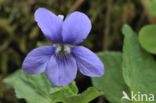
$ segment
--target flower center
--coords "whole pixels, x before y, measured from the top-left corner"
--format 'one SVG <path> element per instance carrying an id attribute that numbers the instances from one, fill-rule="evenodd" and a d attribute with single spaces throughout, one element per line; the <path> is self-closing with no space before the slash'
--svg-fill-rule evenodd
<path id="1" fill-rule="evenodd" d="M 71 50 L 69 45 L 65 44 L 55 44 L 56 48 L 55 52 L 56 56 L 63 57 L 64 57 L 71 53 Z"/>

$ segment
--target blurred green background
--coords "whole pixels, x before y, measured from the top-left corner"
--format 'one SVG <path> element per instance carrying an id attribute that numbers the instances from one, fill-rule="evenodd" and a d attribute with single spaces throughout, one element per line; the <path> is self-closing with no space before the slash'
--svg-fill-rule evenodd
<path id="1" fill-rule="evenodd" d="M 37 46 L 37 41 L 45 42 L 50 43 L 50 42 L 46 40 L 39 28 L 34 20 L 34 13 L 37 8 L 42 7 L 46 8 L 50 10 L 56 14 L 62 14 L 66 16 L 73 11 L 77 10 L 83 12 L 88 15 L 92 22 L 92 30 L 90 34 L 86 40 L 81 44 L 95 52 L 102 51 L 112 50 L 117 51 L 122 51 L 123 39 L 121 29 L 122 25 L 126 23 L 131 25 L 134 30 L 137 31 L 144 25 L 149 23 L 154 24 L 156 23 L 156 19 L 148 13 L 148 5 L 151 0 L 0 0 L 0 103 L 25 103 L 25 100 L 18 100 L 15 96 L 13 89 L 12 89 L 2 82 L 2 79 L 15 71 L 20 68 L 24 58 L 29 51 Z M 83 76 L 79 74 L 76 81 L 80 91 L 81 92 L 88 87 L 92 85 L 89 78 Z M 98 102 L 100 98 L 98 98 L 94 101 Z M 107 103 L 107 99 L 106 102 Z"/>

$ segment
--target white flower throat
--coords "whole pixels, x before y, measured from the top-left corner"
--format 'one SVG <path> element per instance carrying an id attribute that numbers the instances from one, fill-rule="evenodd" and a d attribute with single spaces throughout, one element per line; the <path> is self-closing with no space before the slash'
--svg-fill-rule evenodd
<path id="1" fill-rule="evenodd" d="M 69 45 L 65 44 L 55 44 L 56 48 L 55 52 L 56 56 L 64 57 L 65 56 L 71 53 L 71 49 Z"/>

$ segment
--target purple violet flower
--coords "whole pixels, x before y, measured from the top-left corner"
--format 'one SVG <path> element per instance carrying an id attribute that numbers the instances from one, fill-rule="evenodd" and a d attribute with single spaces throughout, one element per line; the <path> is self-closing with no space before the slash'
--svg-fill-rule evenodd
<path id="1" fill-rule="evenodd" d="M 91 29 L 91 22 L 88 17 L 84 14 L 80 12 L 77 11 L 72 13 L 64 20 L 62 15 L 57 16 L 48 10 L 44 8 L 40 8 L 36 10 L 35 15 L 35 20 L 43 33 L 47 39 L 54 43 L 54 46 L 42 46 L 38 48 L 32 50 L 26 57 L 24 61 L 22 66 L 25 73 L 30 74 L 38 74 L 44 72 L 45 72 L 48 79 L 51 83 L 57 86 L 65 86 L 72 82 L 76 77 L 77 71 L 78 70 L 83 74 L 87 76 L 94 77 L 98 77 L 103 75 L 104 73 L 104 66 L 102 62 L 100 60 L 93 52 L 86 48 L 82 46 L 76 46 L 74 47 L 70 45 L 75 45 L 80 43 L 86 39 Z"/>

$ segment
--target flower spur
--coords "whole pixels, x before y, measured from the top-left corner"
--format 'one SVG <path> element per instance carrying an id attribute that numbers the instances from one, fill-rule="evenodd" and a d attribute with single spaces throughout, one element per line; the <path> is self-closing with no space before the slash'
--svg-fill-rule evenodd
<path id="1" fill-rule="evenodd" d="M 54 45 L 52 46 L 42 46 L 31 51 L 30 51 L 24 60 L 22 66 L 24 73 L 31 74 L 38 74 L 44 72 L 45 72 L 47 77 L 50 82 L 56 86 L 65 86 L 72 82 L 76 77 L 77 72 L 78 70 L 83 74 L 90 77 L 98 77 L 103 75 L 104 73 L 104 66 L 102 62 L 100 60 L 93 52 L 86 48 L 82 46 L 76 46 L 74 47 L 69 45 L 75 45 L 80 43 L 86 39 L 91 29 L 91 23 L 89 19 L 86 15 L 82 13 L 77 11 L 72 13 L 64 20 L 62 15 L 57 16 L 48 10 L 44 8 L 40 8 L 36 10 L 35 15 L 35 20 L 43 33 L 47 39 L 54 43 Z"/>

